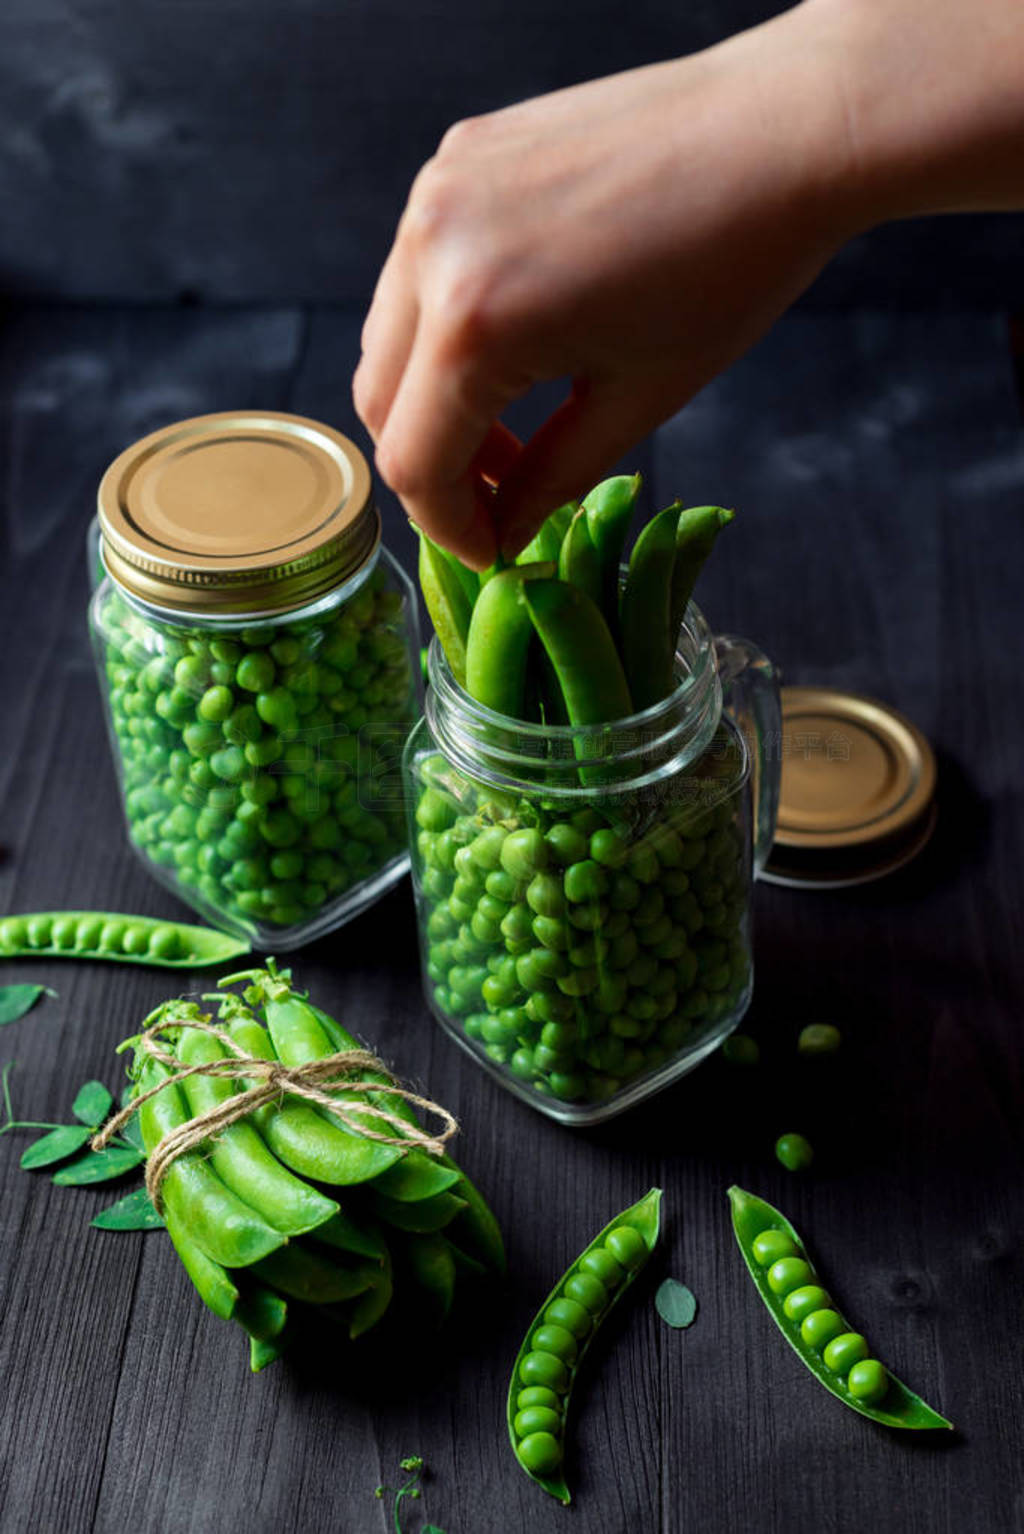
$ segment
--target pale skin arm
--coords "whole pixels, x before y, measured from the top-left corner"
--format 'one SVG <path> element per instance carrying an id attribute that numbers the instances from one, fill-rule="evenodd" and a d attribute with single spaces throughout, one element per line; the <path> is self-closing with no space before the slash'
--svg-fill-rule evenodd
<path id="1" fill-rule="evenodd" d="M 366 320 L 354 391 L 356 408 L 376 443 L 377 468 L 418 525 L 479 569 L 519 550 L 549 510 L 590 487 L 612 463 L 753 344 L 851 236 L 882 222 L 925 212 L 1024 208 L 1024 0 L 805 0 L 791 11 L 702 53 L 598 80 L 455 125 L 415 182 Z M 538 380 L 570 379 L 566 401 L 526 444 L 500 426 L 500 413 Z"/>

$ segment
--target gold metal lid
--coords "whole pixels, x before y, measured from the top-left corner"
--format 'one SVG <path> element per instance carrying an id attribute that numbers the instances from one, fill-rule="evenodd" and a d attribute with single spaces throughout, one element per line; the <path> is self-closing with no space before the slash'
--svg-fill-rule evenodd
<path id="1" fill-rule="evenodd" d="M 271 411 L 213 413 L 175 423 L 136 442 L 116 458 L 102 478 L 98 498 L 103 560 L 111 576 L 123 589 L 149 603 L 178 611 L 263 615 L 289 611 L 318 599 L 353 575 L 374 553 L 380 538 L 380 517 L 373 502 L 370 470 L 357 445 L 335 430 L 304 417 Z"/>
<path id="2" fill-rule="evenodd" d="M 936 762 L 931 747 L 919 729 L 895 709 L 873 699 L 828 688 L 789 687 L 782 690 L 782 752 L 780 798 L 776 838 L 764 877 L 783 883 L 832 887 L 859 883 L 882 876 L 907 863 L 927 842 L 935 823 Z"/>

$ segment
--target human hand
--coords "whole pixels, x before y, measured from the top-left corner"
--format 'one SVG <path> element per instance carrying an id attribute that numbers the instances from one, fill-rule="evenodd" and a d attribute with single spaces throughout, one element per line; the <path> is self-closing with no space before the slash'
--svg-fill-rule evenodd
<path id="1" fill-rule="evenodd" d="M 630 447 L 683 404 L 767 330 L 851 234 L 882 217 L 914 210 L 915 187 L 906 167 L 926 163 L 920 141 L 943 137 L 934 79 L 944 66 L 962 89 L 969 40 L 980 32 L 959 0 L 940 0 L 945 34 L 935 43 L 936 0 L 806 0 L 778 18 L 700 54 L 573 87 L 454 126 L 413 186 L 363 331 L 363 357 L 353 382 L 356 407 L 376 443 L 378 470 L 422 529 L 479 568 L 522 547 L 551 508 L 585 491 Z M 503 408 L 541 379 L 571 379 L 567 400 L 524 445 L 499 424 Z M 901 87 L 912 58 L 931 49 L 925 106 L 915 113 Z M 993 66 L 983 58 L 975 68 L 977 96 L 991 96 Z M 1010 24 L 1019 0 L 990 0 Z"/>

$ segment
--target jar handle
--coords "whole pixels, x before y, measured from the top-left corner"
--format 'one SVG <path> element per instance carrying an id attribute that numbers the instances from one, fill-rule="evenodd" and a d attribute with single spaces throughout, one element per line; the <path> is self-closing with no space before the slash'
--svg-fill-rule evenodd
<path id="1" fill-rule="evenodd" d="M 759 874 L 767 861 L 774 837 L 778 806 L 781 763 L 781 714 L 778 673 L 769 658 L 757 647 L 745 639 L 734 635 L 722 635 L 715 638 L 715 651 L 723 692 L 723 707 L 743 733 L 751 758 L 754 824 L 753 846 L 755 874 Z"/>

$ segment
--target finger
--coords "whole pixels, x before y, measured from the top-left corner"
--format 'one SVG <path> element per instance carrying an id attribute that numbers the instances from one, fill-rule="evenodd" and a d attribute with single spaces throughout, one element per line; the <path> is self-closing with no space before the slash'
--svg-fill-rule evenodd
<path id="1" fill-rule="evenodd" d="M 519 438 L 498 420 L 490 428 L 482 446 L 473 461 L 472 469 L 485 483 L 493 488 L 512 470 L 522 451 L 522 444 Z"/>
<path id="2" fill-rule="evenodd" d="M 436 328 L 421 321 L 412 350 L 377 448 L 377 466 L 381 475 L 432 538 L 479 564 L 484 555 L 493 553 L 495 542 L 487 504 L 482 499 L 480 477 L 473 472 L 481 452 L 483 469 L 490 469 L 499 458 L 502 465 L 508 461 L 509 440 L 503 431 L 494 431 L 497 417 L 512 393 L 484 379 L 471 377 L 468 366 L 456 362 L 442 351 Z"/>
<path id="3" fill-rule="evenodd" d="M 357 412 L 373 439 L 378 440 L 385 426 L 414 342 L 419 316 L 419 305 L 410 265 L 406 258 L 398 254 L 397 247 L 392 249 L 381 272 L 362 333 L 362 355 L 353 378 L 353 397 Z"/>
<path id="4" fill-rule="evenodd" d="M 499 485 L 494 507 L 501 551 L 508 558 L 514 557 L 529 541 L 553 509 L 585 493 L 668 412 L 659 410 L 630 380 L 575 384 L 569 397 L 525 444 L 518 458 Z"/>
<path id="5" fill-rule="evenodd" d="M 467 472 L 451 485 L 427 499 L 410 496 L 401 496 L 404 508 L 416 525 L 436 542 L 455 553 L 470 568 L 481 571 L 493 564 L 497 554 L 497 544 L 493 510 L 494 493 L 471 472 Z"/>

